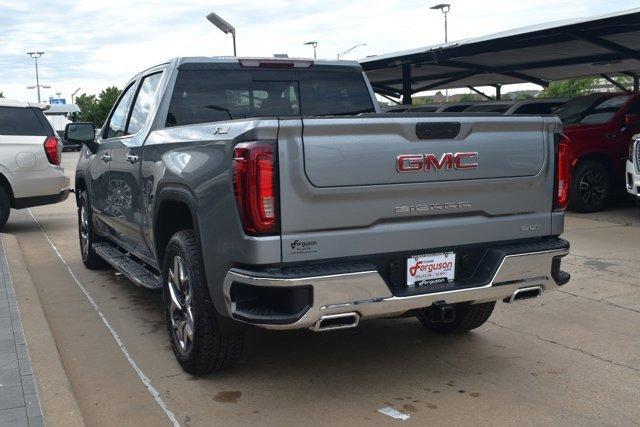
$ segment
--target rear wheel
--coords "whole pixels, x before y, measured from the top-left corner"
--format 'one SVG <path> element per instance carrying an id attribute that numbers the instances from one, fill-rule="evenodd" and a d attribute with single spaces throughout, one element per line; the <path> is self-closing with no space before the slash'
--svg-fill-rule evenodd
<path id="1" fill-rule="evenodd" d="M 570 198 L 570 208 L 575 211 L 585 213 L 601 211 L 605 206 L 610 196 L 611 190 L 611 179 L 608 169 L 600 162 L 591 160 L 587 160 L 580 163 L 576 168 L 573 174 Z"/>
<path id="2" fill-rule="evenodd" d="M 164 305 L 167 328 L 174 354 L 184 370 L 193 375 L 201 375 L 225 369 L 238 360 L 241 354 L 244 340 L 244 330 L 239 326 L 219 318 L 210 300 L 204 273 L 200 248 L 192 230 L 184 230 L 174 234 L 169 242 L 165 253 L 163 274 L 164 284 Z"/>
<path id="3" fill-rule="evenodd" d="M 4 189 L 0 187 L 0 229 L 2 229 L 8 220 L 10 213 L 10 201 L 9 197 L 7 193 Z"/>
<path id="4" fill-rule="evenodd" d="M 100 240 L 96 235 L 93 228 L 92 217 L 89 200 L 85 191 L 81 192 L 79 197 L 80 205 L 78 209 L 78 219 L 79 239 L 82 261 L 87 268 L 92 270 L 96 269 L 105 268 L 107 264 L 95 251 L 93 248 L 93 244 Z"/>
<path id="5" fill-rule="evenodd" d="M 455 316 L 453 322 L 448 323 L 434 322 L 429 312 L 430 308 L 422 309 L 416 316 L 424 326 L 438 333 L 462 333 L 479 327 L 485 323 L 491 315 L 495 306 L 495 301 L 491 302 L 477 304 L 463 303 L 459 303 L 454 305 Z"/>

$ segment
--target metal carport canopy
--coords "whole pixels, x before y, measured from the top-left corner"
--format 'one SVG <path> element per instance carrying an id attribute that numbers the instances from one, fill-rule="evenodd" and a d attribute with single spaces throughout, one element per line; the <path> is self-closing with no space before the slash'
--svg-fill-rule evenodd
<path id="1" fill-rule="evenodd" d="M 376 92 L 388 96 L 403 96 L 404 102 L 410 102 L 411 94 L 437 89 L 529 83 L 547 86 L 550 81 L 581 77 L 624 73 L 633 77 L 636 85 L 640 67 L 640 7 L 596 17 L 566 20 L 515 29 L 481 37 L 366 58 L 360 61 Z"/>

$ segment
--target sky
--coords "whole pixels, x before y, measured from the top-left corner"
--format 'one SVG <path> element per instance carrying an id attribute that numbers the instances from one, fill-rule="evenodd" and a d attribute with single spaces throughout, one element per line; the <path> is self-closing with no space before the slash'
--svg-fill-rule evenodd
<path id="1" fill-rule="evenodd" d="M 428 9 L 440 0 L 191 0 L 187 1 L 115 0 L 0 0 L 0 90 L 6 98 L 30 101 L 37 100 L 36 91 L 26 87 L 35 84 L 34 61 L 25 52 L 37 50 L 46 52 L 39 62 L 40 83 L 52 87 L 42 91 L 42 98 L 47 99 L 59 92 L 69 100 L 72 92 L 93 94 L 110 85 L 121 87 L 138 72 L 177 56 L 215 56 L 232 54 L 232 40 L 204 19 L 209 12 L 216 12 L 237 28 L 238 56 L 271 56 L 276 53 L 286 53 L 291 57 L 311 57 L 314 50 L 304 42 L 318 41 L 318 58 L 332 58 L 355 44 L 367 43 L 344 58 L 356 60 L 371 55 L 387 53 L 441 43 L 444 37 L 443 18 L 440 11 Z M 550 21 L 589 16 L 637 7 L 640 1 L 608 0 L 447 0 L 452 5 L 449 17 L 449 41 L 457 40 Z"/>

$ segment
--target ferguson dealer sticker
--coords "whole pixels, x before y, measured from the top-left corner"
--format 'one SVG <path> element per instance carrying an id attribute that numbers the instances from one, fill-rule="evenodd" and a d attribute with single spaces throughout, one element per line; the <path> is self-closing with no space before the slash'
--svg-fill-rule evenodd
<path id="1" fill-rule="evenodd" d="M 451 252 L 441 253 L 414 256 L 407 259 L 407 286 L 411 287 L 428 285 L 449 282 L 454 280 L 455 274 L 455 253 Z"/>
<path id="2" fill-rule="evenodd" d="M 302 254 L 317 253 L 317 241 L 313 240 L 299 240 L 297 239 L 289 244 L 290 250 L 290 254 Z"/>

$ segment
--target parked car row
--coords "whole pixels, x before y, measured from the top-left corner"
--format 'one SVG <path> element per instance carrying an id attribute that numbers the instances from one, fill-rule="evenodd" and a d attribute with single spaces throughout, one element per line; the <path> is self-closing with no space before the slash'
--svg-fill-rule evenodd
<path id="1" fill-rule="evenodd" d="M 454 110 L 465 113 L 496 113 L 506 115 L 554 114 L 559 116 L 564 126 L 564 135 L 568 138 L 570 150 L 566 153 L 569 158 L 571 176 L 570 209 L 580 212 L 595 212 L 603 209 L 614 193 L 621 192 L 626 173 L 627 189 L 638 191 L 629 180 L 637 170 L 632 168 L 629 176 L 629 165 L 625 166 L 632 153 L 631 144 L 633 136 L 640 131 L 640 95 L 635 93 L 597 93 L 570 99 L 532 99 L 515 102 L 511 101 L 503 101 L 472 103 L 427 104 L 418 106 L 396 106 L 385 112 L 422 113 L 442 113 Z"/>
<path id="2" fill-rule="evenodd" d="M 387 107 L 384 111 L 390 113 L 456 113 L 461 112 L 470 113 L 489 112 L 509 115 L 528 114 L 551 114 L 569 100 L 565 99 L 556 99 L 541 98 L 516 101 L 467 102 L 458 102 L 439 104 L 426 104 L 414 106 L 402 105 Z"/>
<path id="3" fill-rule="evenodd" d="M 580 212 L 595 212 L 603 209 L 613 194 L 622 193 L 625 180 L 626 164 L 633 136 L 640 131 L 640 93 L 599 93 L 575 98 L 568 102 L 558 110 L 557 114 L 563 122 L 563 133 L 570 140 L 568 156 L 572 175 L 570 202 L 571 209 Z"/>

